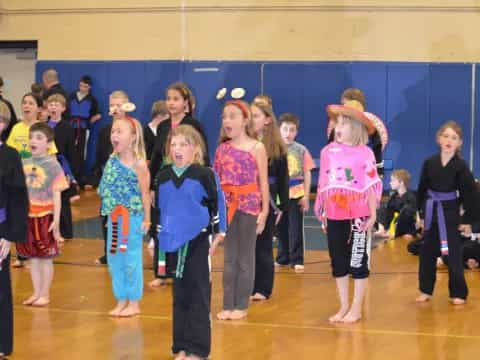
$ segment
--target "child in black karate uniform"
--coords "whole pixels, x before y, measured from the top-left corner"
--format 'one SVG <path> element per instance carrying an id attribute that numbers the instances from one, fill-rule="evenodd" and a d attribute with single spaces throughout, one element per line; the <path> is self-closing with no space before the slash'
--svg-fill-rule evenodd
<path id="1" fill-rule="evenodd" d="M 416 234 L 416 211 L 417 213 L 416 197 L 412 191 L 408 190 L 411 175 L 407 170 L 399 169 L 392 172 L 391 176 L 390 185 L 392 190 L 386 206 L 378 210 L 378 231 L 374 234 L 381 237 L 396 238 L 402 236 L 412 239 Z"/>
<path id="2" fill-rule="evenodd" d="M 211 169 L 202 165 L 204 146 L 200 135 L 191 125 L 181 125 L 172 130 L 167 142 L 167 160 L 172 163 L 163 167 L 158 173 L 155 180 L 156 192 L 156 205 L 159 215 L 159 228 L 158 241 L 161 252 L 177 253 L 178 257 L 173 286 L 173 344 L 172 348 L 177 360 L 190 359 L 205 359 L 210 355 L 211 341 L 211 324 L 210 307 L 211 293 L 209 253 L 213 253 L 219 241 L 223 240 L 226 229 L 226 216 L 224 197 L 217 177 Z M 216 235 L 210 251 L 209 235 Z"/>
<path id="3" fill-rule="evenodd" d="M 420 207 L 420 216 L 424 221 L 424 244 L 420 252 L 419 273 L 419 285 L 420 295 L 416 298 L 416 302 L 425 302 L 431 299 L 435 285 L 437 256 L 448 255 L 449 288 L 450 298 L 453 304 L 457 305 L 464 304 L 468 295 L 468 290 L 464 275 L 464 269 L 462 259 L 462 249 L 460 241 L 459 230 L 467 233 L 471 232 L 471 223 L 479 217 L 477 195 L 473 176 L 466 162 L 460 157 L 459 153 L 462 143 L 462 129 L 456 122 L 448 121 L 438 131 L 436 136 L 440 149 L 440 153 L 429 158 L 424 162 L 418 187 L 417 202 Z M 464 211 L 462 224 L 460 224 L 460 204 L 462 204 Z"/>
<path id="4" fill-rule="evenodd" d="M 54 131 L 54 140 L 57 151 L 57 158 L 69 182 L 69 188 L 61 193 L 62 204 L 61 209 L 60 223 L 61 243 L 64 239 L 73 240 L 73 224 L 71 207 L 70 202 L 79 198 L 76 179 L 74 174 L 78 173 L 79 163 L 76 158 L 75 139 L 75 134 L 74 130 L 68 121 L 62 117 L 66 107 L 66 99 L 60 94 L 53 94 L 46 100 L 46 104 L 49 115 L 48 124 Z"/>
<path id="5" fill-rule="evenodd" d="M 28 198 L 26 184 L 20 156 L 16 150 L 0 142 L 0 162 L 1 166 L 0 173 L 0 359 L 11 354 L 13 347 L 13 313 L 10 268 L 10 250 L 12 242 L 25 242 L 27 230 L 26 226 L 28 213 Z M 8 126 L 10 121 L 10 112 L 6 104 L 0 102 L 0 137 Z"/>

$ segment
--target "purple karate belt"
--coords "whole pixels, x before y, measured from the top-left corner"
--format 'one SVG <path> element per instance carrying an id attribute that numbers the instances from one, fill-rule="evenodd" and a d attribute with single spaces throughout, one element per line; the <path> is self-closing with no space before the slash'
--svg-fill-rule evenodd
<path id="1" fill-rule="evenodd" d="M 425 230 L 429 230 L 431 225 L 433 213 L 433 209 L 435 202 L 437 205 L 437 216 L 438 226 L 440 238 L 440 249 L 442 255 L 448 255 L 448 247 L 446 226 L 445 219 L 444 211 L 442 201 L 448 201 L 457 199 L 457 192 L 437 192 L 430 190 L 427 191 L 428 197 L 426 203 L 425 226 Z"/>
<path id="2" fill-rule="evenodd" d="M 0 224 L 6 221 L 6 217 L 7 213 L 6 212 L 6 208 L 0 208 Z"/>

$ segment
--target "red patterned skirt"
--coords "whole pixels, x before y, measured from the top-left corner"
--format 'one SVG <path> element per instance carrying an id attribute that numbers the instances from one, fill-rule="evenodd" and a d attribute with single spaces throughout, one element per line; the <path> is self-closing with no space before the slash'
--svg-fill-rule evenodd
<path id="1" fill-rule="evenodd" d="M 17 243 L 16 246 L 17 252 L 22 256 L 29 258 L 51 258 L 56 256 L 59 254 L 57 242 L 54 237 L 52 232 L 48 231 L 53 221 L 53 215 L 50 214 L 42 217 L 28 217 L 27 243 Z"/>

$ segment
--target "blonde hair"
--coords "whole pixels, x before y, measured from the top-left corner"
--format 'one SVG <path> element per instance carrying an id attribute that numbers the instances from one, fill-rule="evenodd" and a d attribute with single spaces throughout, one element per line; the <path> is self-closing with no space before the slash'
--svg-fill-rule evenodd
<path id="1" fill-rule="evenodd" d="M 48 103 L 57 102 L 61 104 L 65 107 L 66 105 L 66 100 L 64 96 L 58 93 L 50 95 L 47 99 L 46 101 L 47 105 Z"/>
<path id="2" fill-rule="evenodd" d="M 152 119 L 158 116 L 162 116 L 169 115 L 168 108 L 167 110 L 166 102 L 163 100 L 158 100 L 153 103 L 151 110 L 151 117 Z"/>
<path id="3" fill-rule="evenodd" d="M 455 132 L 460 139 L 463 145 L 463 131 L 461 127 L 456 121 L 451 120 L 446 122 L 437 130 L 436 135 L 437 143 L 439 138 L 448 128 L 449 128 Z M 461 145 L 456 149 L 456 153 L 459 154 L 461 153 Z"/>
<path id="4" fill-rule="evenodd" d="M 230 100 L 225 103 L 223 110 L 229 106 L 233 106 L 240 110 L 246 122 L 245 130 L 247 135 L 253 139 L 256 139 L 252 117 L 251 111 L 249 105 L 245 102 L 241 100 Z M 227 141 L 231 139 L 226 135 L 226 134 L 222 124 L 221 131 L 220 129 L 219 144 Z"/>
<path id="5" fill-rule="evenodd" d="M 0 101 L 0 122 L 4 123 L 7 128 L 11 120 L 11 114 L 10 110 L 6 104 L 2 101 Z"/>
<path id="6" fill-rule="evenodd" d="M 265 146 L 266 151 L 268 159 L 275 160 L 286 154 L 286 147 L 280 133 L 276 117 L 271 106 L 264 102 L 253 102 L 251 107 L 255 106 L 257 108 L 267 117 L 271 119 L 270 123 L 265 125 L 263 133 L 262 141 Z"/>
<path id="7" fill-rule="evenodd" d="M 367 127 L 361 122 L 357 120 L 351 118 L 347 116 L 343 115 L 338 116 L 342 116 L 345 122 L 349 124 L 351 128 L 351 137 L 350 141 L 351 141 L 353 146 L 364 145 L 368 144 L 369 137 Z"/>
<path id="8" fill-rule="evenodd" d="M 114 91 L 110 94 L 109 99 L 117 98 L 119 99 L 123 99 L 127 102 L 129 101 L 129 97 L 127 93 L 125 91 L 121 90 L 117 90 L 115 91 Z"/>
<path id="9" fill-rule="evenodd" d="M 271 106 L 269 107 L 273 107 L 273 101 L 271 97 L 269 95 L 265 94 L 260 94 L 256 96 L 253 101 L 253 104 L 265 104 Z"/>
<path id="10" fill-rule="evenodd" d="M 127 116 L 122 118 L 114 120 L 114 123 L 118 121 L 124 121 L 129 124 L 130 128 L 132 129 L 132 133 L 136 136 L 132 146 L 132 149 L 137 160 L 146 160 L 145 144 L 143 134 L 143 129 L 141 123 L 137 120 L 131 117 Z"/>
<path id="11" fill-rule="evenodd" d="M 407 170 L 403 169 L 397 169 L 392 172 L 391 176 L 394 177 L 400 181 L 407 187 L 409 186 L 411 178 L 411 175 Z"/>
<path id="12" fill-rule="evenodd" d="M 171 144 L 173 137 L 178 136 L 184 136 L 187 142 L 195 147 L 197 150 L 194 156 L 194 163 L 204 165 L 204 155 L 206 151 L 206 146 L 200 134 L 193 126 L 189 125 L 179 125 L 179 126 L 171 130 L 168 137 L 167 142 L 166 149 L 167 163 L 173 163 L 173 160 L 171 156 L 170 151 Z"/>

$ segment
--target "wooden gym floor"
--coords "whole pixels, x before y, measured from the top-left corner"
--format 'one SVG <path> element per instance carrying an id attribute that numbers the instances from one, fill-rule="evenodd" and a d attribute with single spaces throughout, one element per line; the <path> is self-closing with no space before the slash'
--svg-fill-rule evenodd
<path id="1" fill-rule="evenodd" d="M 372 274 L 365 303 L 364 319 L 355 325 L 330 325 L 326 319 L 338 309 L 335 284 L 330 274 L 328 255 L 325 251 L 307 251 L 306 266 L 304 274 L 296 274 L 291 270 L 283 269 L 276 273 L 274 295 L 268 302 L 251 304 L 248 320 L 236 322 L 213 321 L 211 359 L 236 360 L 345 359 L 436 359 L 465 359 L 477 357 L 480 352 L 480 273 L 470 270 L 466 274 L 470 290 L 469 302 L 464 306 L 454 307 L 448 303 L 447 274 L 442 270 L 438 277 L 436 293 L 431 303 L 419 305 L 414 303 L 417 284 L 417 258 L 407 253 L 405 241 L 397 240 L 377 247 L 372 254 Z M 31 294 L 31 283 L 28 269 L 12 269 L 13 279 L 15 326 L 15 342 L 13 359 L 171 359 L 171 285 L 153 291 L 146 286 L 142 303 L 142 316 L 130 319 L 111 319 L 106 314 L 115 305 L 107 267 L 93 265 L 94 258 L 102 252 L 102 240 L 76 239 L 63 245 L 63 255 L 56 259 L 55 274 L 51 295 L 52 301 L 48 308 L 22 307 L 21 302 Z M 222 248 L 213 260 L 212 316 L 222 309 Z M 91 191 L 74 208 L 75 219 L 94 217 L 98 212 L 98 201 Z M 144 266 L 151 267 L 151 256 L 145 251 Z M 152 271 L 147 269 L 144 274 L 146 284 L 152 279 Z"/>

